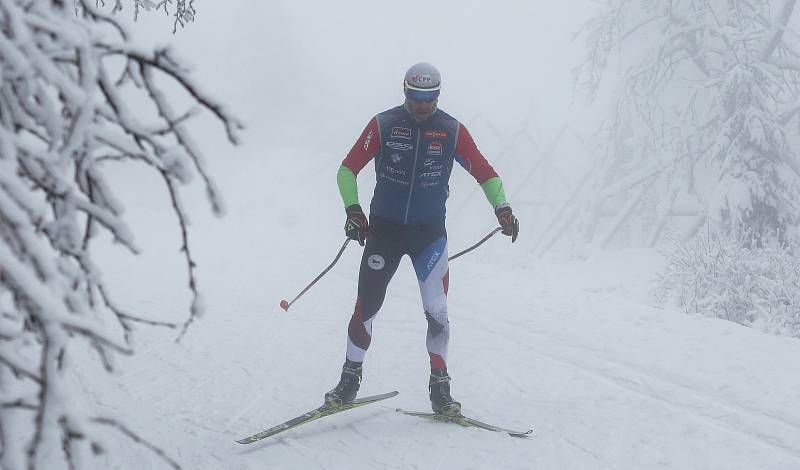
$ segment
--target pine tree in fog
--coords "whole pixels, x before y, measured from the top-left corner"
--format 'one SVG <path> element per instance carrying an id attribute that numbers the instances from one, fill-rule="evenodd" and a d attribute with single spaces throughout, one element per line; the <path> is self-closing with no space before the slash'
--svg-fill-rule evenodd
<path id="1" fill-rule="evenodd" d="M 0 0 L 0 468 L 82 468 L 91 456 L 112 452 L 115 441 L 131 439 L 162 456 L 172 467 L 179 468 L 160 448 L 133 432 L 117 417 L 98 414 L 89 406 L 80 406 L 82 392 L 71 377 L 77 350 L 89 345 L 109 371 L 113 368 L 113 355 L 132 353 L 131 335 L 137 323 L 177 328 L 179 337 L 202 309 L 178 186 L 197 176 L 205 186 L 215 214 L 224 209 L 187 123 L 199 112 L 210 112 L 221 122 L 233 144 L 241 124 L 195 82 L 171 49 L 145 50 L 130 45 L 129 34 L 110 13 L 130 5 L 135 15 L 141 10 L 161 8 L 173 15 L 176 28 L 195 18 L 191 0 L 97 2 L 93 0 Z M 181 234 L 193 301 L 186 321 L 180 325 L 141 318 L 115 304 L 92 255 L 93 240 L 102 233 L 110 234 L 122 249 L 139 252 L 105 172 L 112 165 L 145 165 L 161 176 L 177 221 L 175 229 Z M 162 87 L 170 82 L 180 87 L 195 105 L 189 110 L 176 110 Z M 132 110 L 131 102 L 150 102 L 152 115 Z"/>
<path id="2" fill-rule="evenodd" d="M 800 222 L 800 161 L 795 150 L 800 130 L 800 39 L 789 25 L 797 0 L 609 0 L 583 32 L 589 51 L 586 62 L 578 69 L 578 85 L 591 96 L 618 80 L 612 116 L 606 129 L 609 143 L 594 182 L 594 192 L 584 200 L 580 222 L 584 240 L 602 245 L 623 233 L 638 232 L 645 243 L 652 244 L 664 237 L 665 227 L 678 232 L 678 237 L 688 237 L 705 225 L 726 234 L 744 229 L 759 239 L 766 237 L 784 239 Z"/>

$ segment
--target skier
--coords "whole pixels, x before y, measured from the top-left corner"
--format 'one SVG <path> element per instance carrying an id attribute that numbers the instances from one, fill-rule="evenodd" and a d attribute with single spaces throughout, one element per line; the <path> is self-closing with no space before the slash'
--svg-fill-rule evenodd
<path id="1" fill-rule="evenodd" d="M 426 343 L 430 358 L 429 395 L 433 412 L 451 415 L 460 415 L 461 405 L 451 396 L 447 362 L 449 331 L 447 296 L 449 280 L 445 206 L 449 191 L 448 183 L 454 160 L 466 169 L 481 186 L 495 212 L 503 233 L 515 241 L 519 231 L 519 224 L 506 198 L 501 180 L 477 148 L 465 126 L 437 107 L 441 86 L 440 73 L 429 63 L 417 63 L 406 72 L 404 82 L 405 103 L 374 116 L 341 164 L 337 174 L 337 183 L 346 211 L 345 234 L 365 247 L 360 266 L 356 304 L 348 329 L 346 357 L 339 383 L 325 395 L 325 405 L 335 406 L 352 402 L 356 396 L 362 376 L 362 364 L 371 340 L 372 322 L 384 300 L 387 287 L 403 255 L 410 255 L 418 279 L 425 315 L 428 323 Z M 356 174 L 374 158 L 377 181 L 370 207 L 369 222 L 359 203 Z"/>

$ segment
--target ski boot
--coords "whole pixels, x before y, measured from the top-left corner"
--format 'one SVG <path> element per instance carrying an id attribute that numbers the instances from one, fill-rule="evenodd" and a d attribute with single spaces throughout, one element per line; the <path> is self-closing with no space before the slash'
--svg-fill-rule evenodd
<path id="1" fill-rule="evenodd" d="M 346 360 L 343 366 L 340 380 L 336 387 L 325 394 L 324 406 L 330 407 L 334 407 L 353 402 L 359 389 L 362 376 L 362 363 Z"/>
<path id="2" fill-rule="evenodd" d="M 461 404 L 453 399 L 450 393 L 450 382 L 451 378 L 448 374 L 446 369 L 432 369 L 429 382 L 429 395 L 433 412 L 439 414 L 451 416 L 456 416 L 460 415 L 461 409 Z"/>

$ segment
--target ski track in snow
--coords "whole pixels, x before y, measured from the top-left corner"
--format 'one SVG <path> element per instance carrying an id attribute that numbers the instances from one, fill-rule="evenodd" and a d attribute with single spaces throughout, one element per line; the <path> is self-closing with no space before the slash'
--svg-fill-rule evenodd
<path id="1" fill-rule="evenodd" d="M 800 443 L 787 444 L 787 441 L 800 441 L 800 425 L 758 410 L 730 403 L 718 397 L 712 397 L 692 388 L 656 378 L 623 363 L 600 358 L 587 351 L 571 346 L 549 344 L 551 353 L 531 346 L 526 342 L 509 335 L 505 337 L 519 343 L 536 354 L 551 361 L 573 368 L 602 380 L 626 392 L 642 396 L 693 416 L 725 431 L 740 435 L 762 445 L 782 451 L 800 460 Z M 546 336 L 523 326 L 506 324 L 507 331 L 522 329 L 539 340 L 546 340 Z M 746 421 L 737 426 L 735 420 Z"/>
<path id="2" fill-rule="evenodd" d="M 529 323 L 524 315 L 450 314 L 454 326 L 452 355 L 460 354 L 454 365 L 454 393 L 464 402 L 467 413 L 490 422 L 515 428 L 533 424 L 535 436 L 526 440 L 394 414 L 395 405 L 422 411 L 428 406 L 417 376 L 411 384 L 402 380 L 407 374 L 397 374 L 394 384 L 385 380 L 367 389 L 373 370 L 367 372 L 362 394 L 399 388 L 401 395 L 388 404 L 377 404 L 328 418 L 245 447 L 231 441 L 317 406 L 325 389 L 318 386 L 335 382 L 340 358 L 326 358 L 325 367 L 309 373 L 306 365 L 320 362 L 306 356 L 297 370 L 252 360 L 262 356 L 246 354 L 255 347 L 263 347 L 268 358 L 295 341 L 291 337 L 262 339 L 264 312 L 239 314 L 235 323 L 213 321 L 195 326 L 195 334 L 204 340 L 175 344 L 171 338 L 153 342 L 133 361 L 134 365 L 118 380 L 120 389 L 139 403 L 147 404 L 158 417 L 157 423 L 141 422 L 141 429 L 160 430 L 157 440 L 172 442 L 186 469 L 233 468 L 290 468 L 337 469 L 349 462 L 348 468 L 393 469 L 507 468 L 512 469 L 557 468 L 597 469 L 646 468 L 608 450 L 608 436 L 596 442 L 591 433 L 609 427 L 619 431 L 619 423 L 586 421 L 599 417 L 570 410 L 570 406 L 585 409 L 614 400 L 636 413 L 653 414 L 692 435 L 713 434 L 716 447 L 734 441 L 744 448 L 757 449 L 773 457 L 760 463 L 757 458 L 736 468 L 792 469 L 800 467 L 800 423 L 789 418 L 730 400 L 673 377 L 658 376 L 636 364 L 611 356 L 561 332 L 548 330 L 546 322 Z M 386 308 L 406 310 L 402 317 L 382 311 L 375 324 L 374 361 L 393 353 L 392 342 L 404 343 L 406 337 L 424 351 L 424 331 L 416 286 L 401 277 L 390 288 L 391 303 Z M 299 309 L 295 317 L 283 317 L 274 330 L 291 325 L 293 331 L 305 331 L 322 339 L 321 349 L 343 345 L 343 321 L 306 317 Z M 588 290 L 584 299 L 534 298 L 555 311 L 579 311 L 584 304 L 610 302 L 614 295 Z M 496 312 L 497 304 L 466 294 L 472 284 L 465 278 L 464 292 L 450 302 L 452 312 Z M 521 368 L 527 364 L 557 372 L 542 378 L 533 389 Z M 672 461 L 667 455 L 656 466 L 666 468 L 715 468 L 710 461 L 689 467 L 685 456 Z M 294 373 L 324 375 L 300 382 L 286 394 L 278 384 L 291 379 Z M 658 435 L 636 444 L 637 438 L 629 436 L 627 445 L 642 446 L 633 456 L 657 444 Z M 342 293 L 330 302 L 347 306 L 349 293 Z M 578 388 L 586 391 L 580 402 L 572 402 Z M 510 355 L 515 359 L 496 361 L 499 355 Z M 205 343 L 212 338 L 219 341 L 213 348 Z M 391 360 L 401 364 L 408 360 L 398 356 Z M 633 302 L 629 309 L 648 308 Z M 232 304 L 230 311 L 246 311 Z M 214 334 L 200 333 L 205 327 Z M 498 455 L 506 456 L 498 466 Z M 350 315 L 336 314 L 339 320 Z"/>
<path id="3" fill-rule="evenodd" d="M 492 315 L 490 319 L 481 315 L 465 315 L 457 321 L 472 324 L 471 332 L 492 332 L 492 336 L 499 335 L 506 341 L 510 341 L 544 359 L 573 369 L 626 393 L 636 395 L 688 416 L 698 422 L 742 438 L 750 443 L 787 454 L 800 468 L 800 423 L 750 407 L 731 402 L 718 396 L 711 395 L 692 387 L 656 377 L 622 361 L 599 357 L 596 351 L 592 351 L 576 343 L 556 343 L 543 331 L 538 331 L 523 323 L 509 320 L 503 315 Z M 470 299 L 469 304 L 450 302 L 451 310 L 474 311 L 493 311 L 494 305 L 480 299 Z M 598 458 L 597 454 L 566 437 L 562 436 L 564 440 L 594 458 Z M 416 294 L 411 288 L 401 294 L 410 302 Z M 562 310 L 576 308 L 566 302 L 558 307 Z M 643 305 L 632 304 L 636 308 L 648 308 Z M 520 386 L 517 390 L 524 391 Z"/>
<path id="4" fill-rule="evenodd" d="M 499 237 L 451 265 L 450 320 L 453 329 L 449 362 L 455 397 L 463 402 L 466 415 L 511 429 L 534 427 L 534 436 L 526 439 L 399 415 L 394 408 L 428 411 L 425 327 L 417 283 L 407 258 L 402 262 L 375 323 L 373 342 L 366 362 L 361 395 L 399 390 L 400 394 L 390 400 L 329 417 L 247 446 L 233 442 L 318 406 L 325 391 L 336 383 L 343 358 L 347 323 L 352 312 L 360 249 L 349 247 L 339 264 L 287 313 L 278 308 L 277 302 L 304 285 L 327 263 L 341 238 L 311 243 L 318 235 L 299 232 L 273 234 L 287 253 L 279 252 L 246 225 L 253 215 L 232 201 L 230 228 L 208 228 L 195 243 L 213 246 L 217 240 L 231 238 L 225 256 L 198 259 L 208 314 L 194 323 L 181 343 L 176 345 L 173 331 L 147 329 L 135 357 L 120 359 L 125 365 L 109 386 L 94 385 L 104 409 L 119 412 L 127 425 L 191 470 L 308 469 L 515 470 L 554 469 L 795 470 L 800 468 L 800 370 L 800 341 L 768 336 L 725 322 L 653 309 L 643 297 L 646 280 L 611 261 L 625 253 L 602 260 L 578 261 L 534 260 L 520 267 L 514 257 L 526 249 Z M 184 315 L 187 306 L 174 296 L 184 278 L 179 265 L 171 281 L 126 291 L 124 303 L 158 315 Z M 122 460 L 153 469 L 169 468 L 147 451 L 128 443 Z M 137 274 L 111 271 L 107 276 L 122 286 Z M 97 469 L 121 468 L 111 456 L 97 461 Z M 147 274 L 163 268 L 157 258 L 142 270 Z M 286 180 L 304 181 L 288 173 Z"/>

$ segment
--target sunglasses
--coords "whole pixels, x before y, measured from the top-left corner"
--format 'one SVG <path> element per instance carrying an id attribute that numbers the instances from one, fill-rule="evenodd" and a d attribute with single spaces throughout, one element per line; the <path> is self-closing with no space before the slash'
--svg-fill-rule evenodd
<path id="1" fill-rule="evenodd" d="M 423 102 L 431 102 L 437 99 L 440 93 L 440 90 L 419 90 L 408 88 L 406 88 L 405 93 L 406 97 L 414 101 Z"/>

